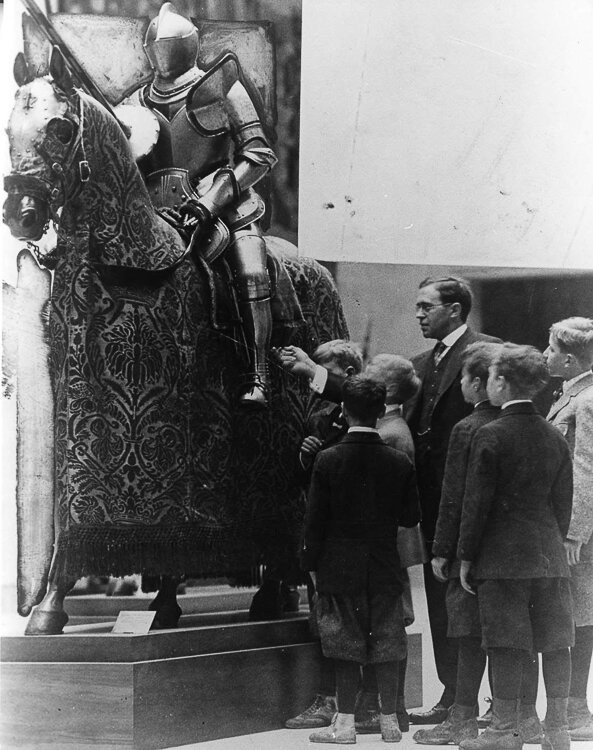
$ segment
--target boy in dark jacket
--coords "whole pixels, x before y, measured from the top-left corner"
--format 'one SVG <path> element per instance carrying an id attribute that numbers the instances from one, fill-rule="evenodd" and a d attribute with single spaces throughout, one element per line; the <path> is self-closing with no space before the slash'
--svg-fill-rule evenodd
<path id="1" fill-rule="evenodd" d="M 568 561 L 563 543 L 569 527 L 572 503 L 572 467 L 568 445 L 562 435 L 536 411 L 531 399 L 547 382 L 548 375 L 543 355 L 533 347 L 505 343 L 499 350 L 489 370 L 487 392 L 492 404 L 501 407 L 501 416 L 478 430 L 472 443 L 462 514 L 458 551 L 461 583 L 468 593 L 477 588 L 483 643 L 491 663 L 493 680 L 493 718 L 491 726 L 477 739 L 467 739 L 460 743 L 461 750 L 520 750 L 523 743 L 518 731 L 517 703 L 526 652 L 541 651 L 547 699 L 544 746 L 549 750 L 568 750 L 570 743 L 567 721 L 567 708 L 570 673 L 569 647 L 574 643 Z"/>
<path id="2" fill-rule="evenodd" d="M 397 525 L 414 526 L 420 517 L 413 463 L 404 454 L 385 445 L 377 433 L 376 424 L 385 409 L 385 387 L 365 377 L 353 376 L 345 381 L 343 388 L 343 414 L 349 425 L 349 432 L 340 443 L 319 453 L 315 460 L 306 513 L 304 543 L 301 558 L 303 569 L 310 571 L 318 592 L 318 623 L 324 655 L 335 660 L 338 710 L 330 727 L 310 735 L 311 742 L 346 744 L 355 742 L 354 712 L 360 665 L 371 662 L 375 666 L 381 702 L 380 726 L 383 739 L 393 743 L 401 739 L 396 712 L 398 661 L 405 657 L 407 648 L 401 599 L 401 568 L 397 547 Z"/>
<path id="3" fill-rule="evenodd" d="M 317 453 L 322 449 L 338 443 L 347 432 L 348 426 L 341 416 L 341 406 L 323 399 L 316 393 L 310 405 L 306 427 L 307 431 L 299 452 L 299 461 L 305 475 L 307 486 L 310 480 L 313 462 Z M 285 722 L 285 727 L 290 729 L 317 728 L 328 726 L 337 710 L 335 696 L 335 674 L 333 661 L 324 657 L 319 647 L 319 676 L 318 691 L 312 703 L 300 713 Z M 313 361 L 336 375 L 344 378 L 361 373 L 363 363 L 362 356 L 359 350 L 351 341 L 336 339 L 321 344 L 312 355 Z M 308 581 L 309 604 L 311 608 L 310 627 L 313 636 L 318 637 L 315 613 L 313 608 L 314 596 L 314 585 Z"/>
<path id="4" fill-rule="evenodd" d="M 460 564 L 456 557 L 458 539 L 472 440 L 478 429 L 498 417 L 500 409 L 490 403 L 486 390 L 489 368 L 499 344 L 479 341 L 469 345 L 462 354 L 461 389 L 465 402 L 473 406 L 473 412 L 456 424 L 451 434 L 446 461 L 440 505 L 432 551 L 434 556 L 431 562 L 435 577 L 442 582 L 448 582 L 446 598 L 448 621 L 447 637 L 457 639 L 459 646 L 455 700 L 445 721 L 431 729 L 420 729 L 414 735 L 414 740 L 421 744 L 458 744 L 461 740 L 478 736 L 476 709 L 481 682 L 486 664 L 486 654 L 481 647 L 481 633 L 477 598 L 463 589 L 459 579 Z"/>

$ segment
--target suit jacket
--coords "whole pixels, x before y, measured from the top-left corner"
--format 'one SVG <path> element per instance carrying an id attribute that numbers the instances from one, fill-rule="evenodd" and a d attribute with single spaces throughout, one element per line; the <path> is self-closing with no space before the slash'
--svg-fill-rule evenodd
<path id="1" fill-rule="evenodd" d="M 413 463 L 406 455 L 385 445 L 377 433 L 347 433 L 340 443 L 319 452 L 315 460 L 305 519 L 305 530 L 301 561 L 303 569 L 317 571 L 317 588 L 320 593 L 349 594 L 366 591 L 402 591 L 401 569 L 397 547 L 397 525 L 412 526 L 419 522 L 419 508 Z"/>
<path id="2" fill-rule="evenodd" d="M 408 425 L 401 414 L 396 411 L 387 414 L 378 421 L 377 428 L 382 439 L 388 446 L 401 451 L 406 454 L 413 463 L 415 450 L 413 439 Z"/>
<path id="3" fill-rule="evenodd" d="M 459 535 L 463 501 L 469 466 L 470 451 L 473 438 L 478 429 L 499 416 L 500 409 L 485 401 L 476 405 L 472 412 L 454 426 L 450 437 L 443 482 L 440 505 L 432 551 L 435 556 L 447 558 L 451 561 L 455 560 Z M 455 561 L 450 570 L 450 577 L 459 577 L 459 563 Z"/>
<path id="4" fill-rule="evenodd" d="M 581 561 L 593 561 L 593 541 L 592 537 L 593 527 L 593 373 L 589 373 L 569 387 L 551 408 L 547 418 L 566 437 L 573 460 L 573 504 L 571 521 L 567 536 L 571 539 L 583 542 L 581 553 Z"/>
<path id="5" fill-rule="evenodd" d="M 402 415 L 394 410 L 378 420 L 377 427 L 380 436 L 387 445 L 405 453 L 413 464 L 415 451 L 413 440 L 408 426 Z M 412 528 L 400 527 L 397 534 L 398 548 L 401 564 L 403 568 L 411 567 L 418 564 L 422 564 L 427 561 L 426 544 L 420 527 L 417 525 Z"/>
<path id="6" fill-rule="evenodd" d="M 423 387 L 418 394 L 406 404 L 406 417 L 416 444 L 416 464 L 422 512 L 422 527 L 428 541 L 433 540 L 440 502 L 441 490 L 450 435 L 455 424 L 472 412 L 472 407 L 466 403 L 461 392 L 461 382 L 462 353 L 467 346 L 477 341 L 487 341 L 500 343 L 500 339 L 474 332 L 469 327 L 445 355 L 443 371 L 430 421 L 430 431 L 424 440 L 419 440 L 417 434 L 422 402 Z M 423 384 L 432 365 L 432 348 L 412 358 L 415 369 Z"/>
<path id="7" fill-rule="evenodd" d="M 470 453 L 469 470 L 463 504 L 458 553 L 459 559 L 474 561 L 474 576 L 479 579 L 569 577 L 569 568 L 563 542 L 569 527 L 572 504 L 572 466 L 568 444 L 561 434 L 541 416 L 530 401 L 511 405 L 501 411 L 500 416 L 476 431 Z"/>
<path id="8" fill-rule="evenodd" d="M 306 427 L 307 436 L 316 436 L 322 443 L 322 448 L 326 448 L 339 442 L 347 432 L 348 424 L 341 418 L 341 406 L 314 396 L 310 404 Z M 308 465 L 303 466 L 299 460 L 302 471 L 302 478 L 305 485 L 309 485 L 311 478 L 314 456 Z"/>

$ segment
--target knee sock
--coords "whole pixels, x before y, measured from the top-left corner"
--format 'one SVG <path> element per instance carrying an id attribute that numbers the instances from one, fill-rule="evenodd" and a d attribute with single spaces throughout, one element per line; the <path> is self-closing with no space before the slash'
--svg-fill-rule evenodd
<path id="1" fill-rule="evenodd" d="M 481 647 L 481 642 L 479 638 L 468 637 L 466 638 L 459 638 L 458 663 L 455 704 L 468 707 L 477 705 L 480 687 L 486 664 L 486 653 Z"/>
<path id="2" fill-rule="evenodd" d="M 320 671 L 319 694 L 326 696 L 336 696 L 336 681 L 334 661 L 320 653 Z"/>
<path id="3" fill-rule="evenodd" d="M 385 715 L 396 713 L 396 697 L 398 688 L 399 666 L 399 661 L 377 663 L 374 664 L 378 688 L 381 701 L 381 713 Z"/>
<path id="4" fill-rule="evenodd" d="M 358 663 L 350 661 L 334 659 L 336 682 L 336 687 L 338 712 L 348 714 L 354 714 L 360 667 Z"/>
<path id="5" fill-rule="evenodd" d="M 536 715 L 535 705 L 537 698 L 539 674 L 539 667 L 538 654 L 525 653 L 523 665 L 521 684 L 519 697 L 520 701 L 520 716 L 524 718 Z"/>
<path id="6" fill-rule="evenodd" d="M 570 650 L 567 648 L 549 652 L 542 653 L 542 669 L 548 703 L 551 699 L 560 698 L 567 698 L 569 693 L 571 664 L 570 654 Z"/>
<path id="7" fill-rule="evenodd" d="M 374 664 L 367 664 L 362 666 L 362 683 L 361 687 L 364 692 L 372 693 L 376 694 L 378 691 L 377 678 Z"/>
<path id="8" fill-rule="evenodd" d="M 587 685 L 593 651 L 593 626 L 575 627 L 575 644 L 571 651 L 571 679 L 569 696 L 577 698 L 586 699 L 587 695 Z"/>
<path id="9" fill-rule="evenodd" d="M 407 666 L 407 657 L 405 657 L 398 662 L 398 679 L 396 697 L 396 710 L 399 712 L 405 712 L 405 682 Z"/>
<path id="10" fill-rule="evenodd" d="M 519 698 L 522 673 L 522 667 L 525 651 L 520 649 L 502 648 L 492 648 L 488 650 L 488 658 L 491 660 L 493 680 L 493 697 L 503 700 L 515 700 Z"/>

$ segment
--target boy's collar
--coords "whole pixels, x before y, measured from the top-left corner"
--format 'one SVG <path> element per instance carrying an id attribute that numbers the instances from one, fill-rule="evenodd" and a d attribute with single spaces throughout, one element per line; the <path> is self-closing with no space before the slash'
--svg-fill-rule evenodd
<path id="1" fill-rule="evenodd" d="M 507 401 L 506 403 L 501 406 L 501 410 L 503 410 L 512 405 L 517 404 L 523 404 L 527 403 L 531 404 L 534 402 L 530 399 L 515 399 L 513 400 Z"/>
<path id="2" fill-rule="evenodd" d="M 374 428 L 362 426 L 352 426 L 348 428 L 348 433 L 374 433 L 378 434 L 378 429 Z"/>

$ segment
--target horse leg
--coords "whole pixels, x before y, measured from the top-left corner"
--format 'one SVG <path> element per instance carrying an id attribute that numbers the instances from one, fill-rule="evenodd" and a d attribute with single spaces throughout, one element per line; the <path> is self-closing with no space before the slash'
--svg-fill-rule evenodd
<path id="1" fill-rule="evenodd" d="M 260 587 L 253 597 L 249 611 L 249 620 L 253 621 L 272 620 L 281 618 L 283 612 L 282 597 L 281 593 L 282 573 L 278 568 L 270 566 L 265 566 Z"/>
<path id="2" fill-rule="evenodd" d="M 176 594 L 180 579 L 172 576 L 163 575 L 160 580 L 160 584 L 157 595 L 148 607 L 150 611 L 156 610 L 155 618 L 152 625 L 152 629 L 165 629 L 177 627 L 182 611 L 177 602 Z"/>
<path id="3" fill-rule="evenodd" d="M 64 609 L 64 598 L 73 587 L 76 581 L 64 581 L 57 579 L 52 579 L 49 583 L 47 593 L 39 605 L 34 608 L 25 630 L 25 635 L 52 635 L 61 634 L 68 620 L 68 616 Z"/>

